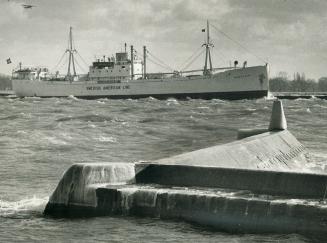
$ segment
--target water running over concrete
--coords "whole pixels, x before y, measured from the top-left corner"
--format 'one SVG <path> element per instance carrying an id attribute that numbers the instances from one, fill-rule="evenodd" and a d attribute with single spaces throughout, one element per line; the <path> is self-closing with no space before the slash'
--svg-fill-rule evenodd
<path id="1" fill-rule="evenodd" d="M 139 163 L 119 164 L 78 164 L 73 166 L 66 172 L 54 193 L 51 197 L 44 213 L 47 215 L 58 216 L 133 215 L 181 219 L 215 227 L 219 229 L 235 232 L 282 232 L 308 234 L 324 234 L 327 226 L 327 208 L 323 202 L 327 183 L 327 175 L 322 172 L 318 173 L 306 167 L 305 155 L 308 151 L 289 131 L 285 130 L 287 126 L 282 106 L 280 101 L 275 101 L 268 131 L 260 134 L 255 130 L 253 137 L 249 132 L 243 139 L 230 143 L 207 148 L 155 161 Z M 301 201 L 300 198 L 307 198 L 307 201 Z M 244 197 L 240 190 L 246 195 L 253 195 Z"/>

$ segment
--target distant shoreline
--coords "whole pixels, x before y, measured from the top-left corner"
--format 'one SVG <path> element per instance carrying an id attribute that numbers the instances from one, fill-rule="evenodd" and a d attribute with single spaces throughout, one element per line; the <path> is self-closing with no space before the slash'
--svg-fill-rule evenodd
<path id="1" fill-rule="evenodd" d="M 294 92 L 270 92 L 272 93 L 274 97 L 281 99 L 296 99 L 300 98 L 307 99 L 314 98 L 327 99 L 327 92 L 304 92 L 296 91 L 298 92 L 292 91 Z"/>

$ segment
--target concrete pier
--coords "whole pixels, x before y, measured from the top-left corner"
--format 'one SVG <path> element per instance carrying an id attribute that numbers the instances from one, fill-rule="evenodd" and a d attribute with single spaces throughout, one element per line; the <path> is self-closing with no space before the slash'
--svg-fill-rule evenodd
<path id="1" fill-rule="evenodd" d="M 148 216 L 169 219 L 180 219 L 205 225 L 232 232 L 254 232 L 315 234 L 325 236 L 327 227 L 327 205 L 325 204 L 327 192 L 327 175 L 323 172 L 312 171 L 306 164 L 305 154 L 309 151 L 288 131 L 281 101 L 275 101 L 269 128 L 255 131 L 248 130 L 242 133 L 241 139 L 230 143 L 206 148 L 159 160 L 140 163 L 113 163 L 79 164 L 73 165 L 64 175 L 46 207 L 44 214 L 59 217 L 71 217 L 113 215 L 123 215 Z"/>
<path id="2" fill-rule="evenodd" d="M 326 226 L 327 212 L 327 206 L 321 206 L 318 201 L 314 201 L 309 204 L 299 200 L 284 200 L 275 198 L 252 196 L 251 198 L 245 197 L 239 191 L 239 195 L 232 191 L 211 191 L 205 188 L 201 188 L 185 190 L 186 189 L 181 187 L 167 188 L 162 188 L 139 186 L 141 187 L 107 188 L 97 188 L 98 206 L 97 210 L 103 215 L 128 215 L 154 217 L 164 219 L 178 219 L 208 226 L 224 231 L 242 233 L 299 233 L 299 234 L 320 236 L 322 238 L 327 236 Z"/>
<path id="3" fill-rule="evenodd" d="M 285 172 L 275 171 L 270 171 L 250 170 L 230 168 L 222 168 L 195 166 L 171 165 L 165 165 L 151 164 L 136 175 L 136 182 L 146 184 L 156 184 L 170 186 L 190 187 L 194 186 L 199 187 L 205 187 L 222 188 L 243 190 L 247 190 L 254 193 L 263 194 L 284 196 L 288 198 L 298 198 L 323 199 L 326 190 L 327 180 L 327 176 L 322 174 Z"/>

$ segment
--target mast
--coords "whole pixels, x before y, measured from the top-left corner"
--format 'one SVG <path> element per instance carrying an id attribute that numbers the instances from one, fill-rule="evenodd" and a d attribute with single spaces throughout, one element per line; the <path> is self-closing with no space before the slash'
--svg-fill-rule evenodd
<path id="1" fill-rule="evenodd" d="M 70 27 L 69 40 L 69 45 L 67 50 L 65 51 L 68 52 L 69 52 L 69 60 L 67 73 L 67 77 L 70 81 L 71 80 L 73 79 L 71 78 L 76 76 L 75 62 L 74 59 L 74 53 L 77 50 L 73 49 L 73 42 L 72 31 L 72 27 Z M 73 72 L 73 77 L 71 74 L 71 66 L 72 64 Z"/>
<path id="2" fill-rule="evenodd" d="M 146 46 L 144 46 L 143 49 L 143 73 L 144 77 L 142 78 L 146 79 Z"/>
<path id="3" fill-rule="evenodd" d="M 204 75 L 208 75 L 212 73 L 212 63 L 211 58 L 210 47 L 213 47 L 213 44 L 211 43 L 210 42 L 209 23 L 208 19 L 207 21 L 207 26 L 206 30 L 207 32 L 207 36 L 206 43 L 203 44 L 203 47 L 204 45 L 206 49 L 205 64 L 203 72 Z M 208 67 L 208 60 L 209 62 L 209 70 Z"/>
<path id="4" fill-rule="evenodd" d="M 131 78 L 133 81 L 134 77 L 134 49 L 132 44 L 131 46 Z"/>

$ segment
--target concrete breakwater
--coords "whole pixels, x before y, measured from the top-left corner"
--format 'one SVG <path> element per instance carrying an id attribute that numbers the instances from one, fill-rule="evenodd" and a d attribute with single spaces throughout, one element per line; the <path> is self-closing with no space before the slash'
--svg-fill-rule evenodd
<path id="1" fill-rule="evenodd" d="M 287 129 L 286 121 L 280 101 L 275 101 L 270 125 L 266 132 L 260 133 L 256 130 L 243 132 L 242 139 L 227 144 L 215 146 L 159 160 L 142 163 L 113 163 L 77 164 L 68 169 L 50 199 L 44 212 L 47 215 L 60 217 L 114 215 L 129 215 L 158 217 L 168 219 L 180 219 L 211 226 L 223 230 L 235 232 L 282 232 L 325 235 L 327 226 L 327 206 L 324 202 L 327 191 L 327 175 L 322 172 L 313 171 L 306 167 L 305 155 L 308 151 Z"/>

